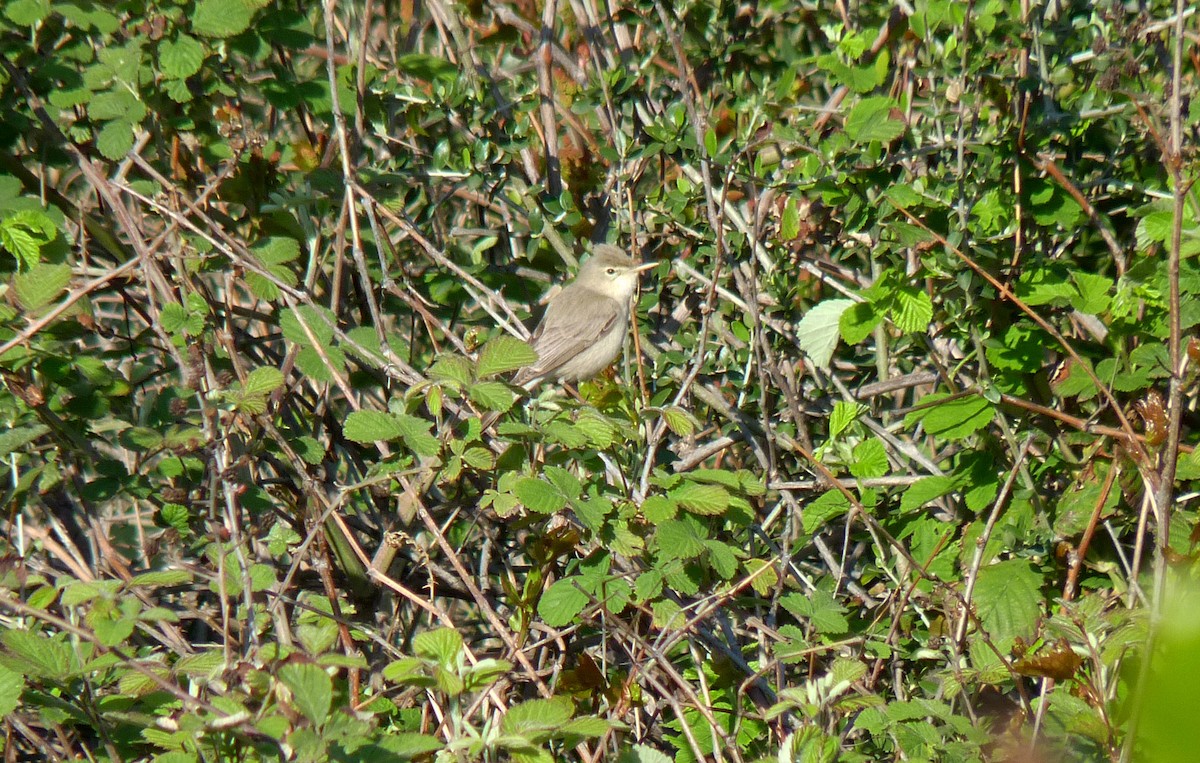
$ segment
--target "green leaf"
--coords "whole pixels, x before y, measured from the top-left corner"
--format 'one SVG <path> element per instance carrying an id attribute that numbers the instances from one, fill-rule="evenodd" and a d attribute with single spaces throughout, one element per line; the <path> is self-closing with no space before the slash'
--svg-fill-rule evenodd
<path id="1" fill-rule="evenodd" d="M 447 626 L 430 631 L 424 631 L 413 638 L 413 652 L 419 657 L 433 661 L 446 666 L 454 665 L 463 648 L 463 640 L 461 634 L 456 630 Z"/>
<path id="2" fill-rule="evenodd" d="M 561 493 L 569 499 L 577 499 L 582 491 L 582 486 L 578 478 L 564 468 L 555 466 L 545 466 L 544 475 Z"/>
<path id="3" fill-rule="evenodd" d="M 905 333 L 926 332 L 933 317 L 933 304 L 928 294 L 923 289 L 899 289 L 895 295 L 895 305 L 891 311 L 893 321 L 899 330 Z"/>
<path id="4" fill-rule="evenodd" d="M 538 358 L 537 353 L 527 343 L 510 336 L 501 334 L 488 341 L 480 351 L 475 370 L 476 378 L 483 379 L 527 366 L 537 362 Z"/>
<path id="5" fill-rule="evenodd" d="M 982 396 L 971 394 L 950 398 L 947 393 L 932 393 L 919 400 L 919 408 L 909 413 L 904 420 L 907 427 L 920 421 L 928 434 L 953 440 L 964 438 L 986 426 L 992 421 L 994 406 Z"/>
<path id="6" fill-rule="evenodd" d="M 0 220 L 0 244 L 16 257 L 22 269 L 32 268 L 39 262 L 42 248 L 57 237 L 57 229 L 51 219 L 40 209 L 27 209 L 18 211 Z"/>
<path id="7" fill-rule="evenodd" d="M 852 109 L 845 122 L 845 131 L 853 142 L 862 143 L 874 141 L 889 142 L 903 133 L 906 128 L 903 122 L 891 116 L 891 111 L 897 106 L 891 97 L 878 96 L 863 99 Z"/>
<path id="8" fill-rule="evenodd" d="M 7 668 L 18 671 L 21 675 L 58 681 L 66 678 L 70 673 L 73 662 L 70 647 L 59 637 L 48 637 L 42 634 L 24 630 L 11 629 L 0 632 L 0 639 L 10 659 L 5 661 Z"/>
<path id="9" fill-rule="evenodd" d="M 0 431 L 0 457 L 4 457 L 13 452 L 18 450 L 27 444 L 33 442 L 49 432 L 50 428 L 42 423 L 33 426 L 21 427 Z"/>
<path id="10" fill-rule="evenodd" d="M 816 366 L 823 369 L 828 369 L 839 335 L 839 325 L 842 314 L 854 304 L 850 299 L 831 299 L 823 301 L 808 311 L 797 326 L 796 331 L 800 346 Z"/>
<path id="11" fill-rule="evenodd" d="M 843 312 L 839 320 L 839 330 L 842 340 L 851 345 L 857 344 L 871 335 L 882 319 L 883 314 L 875 309 L 871 303 L 861 302 L 853 305 Z"/>
<path id="12" fill-rule="evenodd" d="M 303 305 L 296 308 L 289 308 L 283 311 L 280 318 L 280 327 L 284 338 L 302 347 L 308 347 L 313 344 L 309 337 L 310 332 L 320 346 L 328 348 L 334 336 L 333 326 L 337 325 L 336 315 L 327 308 Z"/>
<path id="13" fill-rule="evenodd" d="M 656 527 L 655 541 L 660 553 L 664 559 L 688 559 L 696 557 L 703 553 L 705 549 L 704 543 L 708 536 L 699 525 L 685 517 L 681 519 L 664 521 Z"/>
<path id="14" fill-rule="evenodd" d="M 617 763 L 674 763 L 674 759 L 660 751 L 648 746 L 636 744 L 621 754 L 617 760 Z"/>
<path id="15" fill-rule="evenodd" d="M 786 200 L 783 209 L 780 224 L 780 238 L 785 241 L 792 241 L 798 237 L 800 230 L 800 218 L 799 207 L 796 201 L 790 198 Z"/>
<path id="16" fill-rule="evenodd" d="M 780 604 L 793 615 L 809 622 L 818 632 L 828 634 L 844 634 L 849 628 L 849 621 L 844 617 L 845 608 L 828 592 L 819 589 L 804 594 L 792 593 L 781 597 Z"/>
<path id="17" fill-rule="evenodd" d="M 669 429 L 678 436 L 683 437 L 688 437 L 695 433 L 697 427 L 694 418 L 684 409 L 677 406 L 672 406 L 662 409 L 661 414 Z"/>
<path id="18" fill-rule="evenodd" d="M 199 40 L 181 33 L 175 40 L 161 42 L 158 52 L 160 68 L 164 75 L 171 78 L 182 79 L 189 77 L 199 72 L 206 54 L 204 46 Z"/>
<path id="19" fill-rule="evenodd" d="M 615 440 L 616 434 L 616 428 L 610 420 L 596 410 L 588 408 L 580 411 L 574 423 L 575 429 L 584 435 L 592 447 L 602 450 L 609 448 Z"/>
<path id="20" fill-rule="evenodd" d="M 678 508 L 675 502 L 668 497 L 655 495 L 647 497 L 643 503 L 641 509 L 646 521 L 653 525 L 658 525 L 667 520 L 674 519 L 677 514 Z"/>
<path id="21" fill-rule="evenodd" d="M 812 534 L 833 519 L 846 513 L 850 507 L 849 499 L 839 490 L 834 489 L 824 493 L 815 500 L 804 506 L 802 514 L 803 529 L 806 534 Z"/>
<path id="22" fill-rule="evenodd" d="M 288 264 L 299 258 L 301 245 L 294 239 L 286 237 L 268 237 L 255 243 L 251 250 L 262 267 L 270 274 L 271 278 L 256 272 L 246 273 L 245 280 L 257 297 L 270 301 L 278 299 L 282 293 L 276 281 L 292 287 L 298 285 L 298 278 Z M 370 332 L 374 344 L 378 346 L 378 341 L 374 339 L 374 332 Z"/>
<path id="23" fill-rule="evenodd" d="M 396 61 L 397 71 L 429 82 L 437 82 L 450 83 L 458 79 L 461 74 L 459 68 L 445 59 L 425 54 L 413 53 L 400 56 Z"/>
<path id="24" fill-rule="evenodd" d="M 13 288 L 22 307 L 30 311 L 36 311 L 44 307 L 61 295 L 69 283 L 72 275 L 70 266 L 65 264 L 50 264 L 42 263 L 36 265 L 26 273 L 18 274 L 14 277 Z"/>
<path id="25" fill-rule="evenodd" d="M 565 508 L 567 501 L 567 497 L 555 487 L 549 483 L 533 477 L 523 477 L 517 483 L 514 489 L 514 493 L 527 508 L 537 513 L 550 514 Z"/>
<path id="26" fill-rule="evenodd" d="M 1040 592 L 1041 577 L 1027 561 L 1014 559 L 983 567 L 979 572 L 975 588 L 973 601 L 983 626 L 993 640 L 997 648 L 1003 652 L 1008 652 L 1017 636 L 1022 636 L 1029 642 L 1036 633 L 1043 598 Z"/>
<path id="27" fill-rule="evenodd" d="M 694 514 L 707 516 L 723 514 L 729 507 L 730 503 L 730 497 L 727 491 L 721 486 L 712 484 L 700 484 L 689 481 L 669 493 L 670 499 L 679 506 Z"/>
<path id="28" fill-rule="evenodd" d="M 183 570 L 159 570 L 136 575 L 127 585 L 131 587 L 142 586 L 176 586 L 191 582 L 193 578 L 190 572 Z"/>
<path id="29" fill-rule="evenodd" d="M 443 383 L 451 382 L 463 388 L 469 386 L 472 382 L 473 367 L 470 360 L 460 355 L 443 355 L 437 359 L 428 371 L 429 377 L 435 381 Z"/>
<path id="30" fill-rule="evenodd" d="M 889 466 L 883 441 L 876 437 L 871 437 L 855 446 L 853 453 L 853 460 L 849 465 L 850 472 L 855 478 L 866 479 L 880 477 L 888 473 Z"/>
<path id="31" fill-rule="evenodd" d="M 132 617 L 101 616 L 94 610 L 87 619 L 100 644 L 111 647 L 121 645 L 131 636 L 136 625 L 136 619 Z"/>
<path id="32" fill-rule="evenodd" d="M 350 413 L 343 428 L 343 434 L 347 439 L 364 444 L 380 441 L 388 441 L 396 439 L 402 436 L 404 431 L 396 418 L 388 413 L 377 411 L 362 410 Z"/>
<path id="33" fill-rule="evenodd" d="M 134 124 L 121 120 L 106 122 L 97 135 L 95 144 L 97 149 L 105 158 L 114 161 L 124 158 L 133 147 L 134 143 Z"/>
<path id="34" fill-rule="evenodd" d="M 4 12 L 5 16 L 17 26 L 32 27 L 40 23 L 50 12 L 50 0 L 12 0 L 5 5 Z"/>
<path id="35" fill-rule="evenodd" d="M 1071 275 L 1079 294 L 1071 298 L 1070 305 L 1084 314 L 1098 315 L 1107 311 L 1112 302 L 1110 292 L 1113 288 L 1112 279 L 1106 276 L 1082 271 L 1073 271 Z"/>
<path id="36" fill-rule="evenodd" d="M 723 579 L 729 580 L 736 574 L 738 557 L 737 550 L 727 544 L 713 540 L 708 540 L 703 543 L 708 553 L 708 558 L 715 572 Z"/>
<path id="37" fill-rule="evenodd" d="M 130 124 L 138 123 L 144 118 L 147 112 L 147 107 L 134 93 L 127 89 L 122 88 L 96 94 L 87 107 L 88 116 L 95 120 L 118 120 Z"/>
<path id="38" fill-rule="evenodd" d="M 195 33 L 205 37 L 226 38 L 242 33 L 249 27 L 254 15 L 254 6 L 247 0 L 199 0 L 192 16 L 192 28 Z"/>
<path id="39" fill-rule="evenodd" d="M 550 627 L 562 627 L 567 625 L 588 605 L 589 597 L 580 587 L 580 579 L 577 575 L 558 580 L 549 587 L 539 600 L 537 607 L 539 617 Z"/>
<path id="40" fill-rule="evenodd" d="M 508 710 L 501 722 L 501 728 L 506 733 L 528 736 L 533 732 L 553 730 L 570 720 L 574 710 L 573 703 L 569 698 L 560 696 L 555 698 L 531 700 L 514 706 Z"/>
<path id="41" fill-rule="evenodd" d="M 247 395 L 263 395 L 279 388 L 284 384 L 284 376 L 279 369 L 271 367 L 261 367 L 254 370 L 248 375 L 243 385 L 243 393 Z"/>
<path id="42" fill-rule="evenodd" d="M 833 409 L 829 417 L 829 437 L 833 439 L 843 432 L 852 423 L 869 410 L 867 406 L 858 402 L 839 400 L 834 403 Z"/>
<path id="43" fill-rule="evenodd" d="M 745 561 L 744 565 L 746 569 L 747 575 L 751 577 L 751 588 L 761 596 L 767 596 L 775 589 L 779 581 L 778 573 L 773 563 L 763 559 L 752 558 Z"/>
<path id="44" fill-rule="evenodd" d="M 496 381 L 482 381 L 471 385 L 468 389 L 468 397 L 484 410 L 502 412 L 510 410 L 516 401 L 516 396 L 506 384 Z"/>
<path id="45" fill-rule="evenodd" d="M 1064 304 L 1078 295 L 1078 288 L 1067 280 L 1067 275 L 1063 269 L 1058 267 L 1044 267 L 1026 271 L 1016 282 L 1015 295 L 1031 307 L 1055 303 Z"/>
<path id="46" fill-rule="evenodd" d="M 431 735 L 411 732 L 397 733 L 389 730 L 386 735 L 379 737 L 372 737 L 377 741 L 357 749 L 357 760 L 371 760 L 386 761 L 395 758 L 406 760 L 419 758 L 424 760 L 424 754 L 440 750 L 445 747 L 445 742 Z M 337 756 L 338 760 L 355 758 L 355 756 Z"/>
<path id="47" fill-rule="evenodd" d="M 280 667 L 278 673 L 279 678 L 288 688 L 292 695 L 292 704 L 317 727 L 321 727 L 329 715 L 332 704 L 332 680 L 324 668 L 311 663 L 289 663 Z"/>
<path id="48" fill-rule="evenodd" d="M 20 699 L 26 685 L 25 678 L 21 674 L 0 665 L 0 716 L 8 716 L 20 703 Z"/>
<path id="49" fill-rule="evenodd" d="M 939 476 L 931 476 L 920 480 L 907 488 L 901 498 L 900 505 L 900 511 L 905 512 L 918 509 L 939 498 L 954 491 L 954 481 L 951 477 Z"/>

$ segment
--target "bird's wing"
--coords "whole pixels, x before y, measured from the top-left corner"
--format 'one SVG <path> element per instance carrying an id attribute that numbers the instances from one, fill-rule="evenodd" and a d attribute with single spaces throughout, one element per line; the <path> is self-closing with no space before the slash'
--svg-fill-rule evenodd
<path id="1" fill-rule="evenodd" d="M 550 302 L 544 315 L 531 337 L 531 344 L 540 358 L 529 370 L 539 375 L 551 375 L 559 368 L 613 329 L 621 315 L 621 307 L 616 301 L 606 297 L 581 301 L 575 300 L 562 300 L 565 293 Z M 575 301 L 575 306 L 570 308 L 564 307 L 566 301 Z"/>

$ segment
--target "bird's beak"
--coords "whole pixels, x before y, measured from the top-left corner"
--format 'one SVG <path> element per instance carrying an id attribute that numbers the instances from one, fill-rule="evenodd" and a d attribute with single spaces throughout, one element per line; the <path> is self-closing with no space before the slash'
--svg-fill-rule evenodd
<path id="1" fill-rule="evenodd" d="M 644 263 L 633 268 L 633 271 L 639 273 L 649 270 L 658 266 L 660 262 L 651 262 L 647 263 Z"/>

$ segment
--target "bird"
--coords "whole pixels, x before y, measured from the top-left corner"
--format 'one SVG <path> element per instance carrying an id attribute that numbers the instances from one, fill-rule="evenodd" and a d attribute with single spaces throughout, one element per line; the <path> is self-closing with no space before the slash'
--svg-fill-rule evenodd
<path id="1" fill-rule="evenodd" d="M 656 266 L 656 262 L 638 264 L 619 247 L 599 243 L 590 258 L 583 263 L 576 278 L 551 299 L 529 342 L 539 358 L 536 362 L 519 370 L 512 380 L 515 385 L 530 387 L 546 379 L 562 382 L 577 382 L 597 375 L 610 365 L 620 352 L 626 340 L 631 312 L 630 302 L 637 287 L 639 274 Z"/>

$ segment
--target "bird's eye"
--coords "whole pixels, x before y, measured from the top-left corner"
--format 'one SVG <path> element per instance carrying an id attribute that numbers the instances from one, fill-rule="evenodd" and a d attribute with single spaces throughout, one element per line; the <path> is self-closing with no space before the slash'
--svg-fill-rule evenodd
<path id="1" fill-rule="evenodd" d="M 611 267 L 606 269 L 606 273 L 609 275 L 613 275 L 616 273 L 616 269 Z"/>

